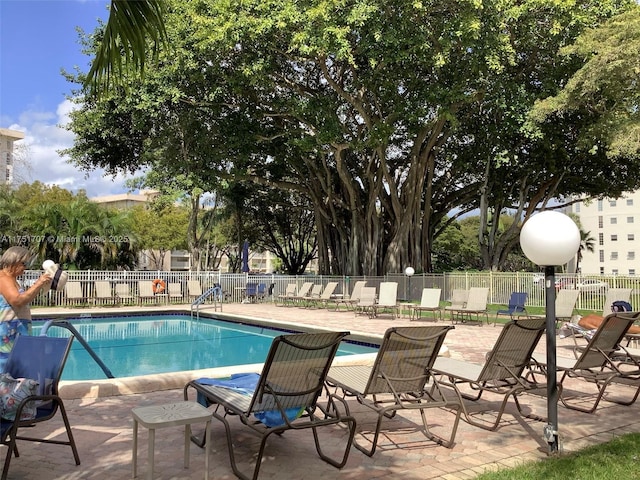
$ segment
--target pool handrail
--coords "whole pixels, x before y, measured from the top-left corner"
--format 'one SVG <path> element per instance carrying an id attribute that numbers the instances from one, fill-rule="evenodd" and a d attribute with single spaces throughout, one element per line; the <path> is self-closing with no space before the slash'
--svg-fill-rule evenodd
<path id="1" fill-rule="evenodd" d="M 81 344 L 102 370 L 108 378 L 113 379 L 115 377 L 110 370 L 98 356 L 88 343 L 77 330 L 68 320 L 60 319 L 52 319 L 45 322 L 40 332 L 40 336 L 47 336 L 48 329 L 52 326 L 57 326 L 66 329 L 72 333 L 76 339 Z"/>

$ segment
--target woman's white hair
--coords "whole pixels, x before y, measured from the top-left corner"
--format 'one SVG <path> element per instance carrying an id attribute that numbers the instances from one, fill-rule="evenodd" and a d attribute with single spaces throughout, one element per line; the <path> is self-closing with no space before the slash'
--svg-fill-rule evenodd
<path id="1" fill-rule="evenodd" d="M 20 246 L 14 246 L 7 249 L 4 253 L 0 259 L 0 269 L 14 266 L 23 263 L 28 264 L 32 261 L 32 256 L 28 249 Z"/>

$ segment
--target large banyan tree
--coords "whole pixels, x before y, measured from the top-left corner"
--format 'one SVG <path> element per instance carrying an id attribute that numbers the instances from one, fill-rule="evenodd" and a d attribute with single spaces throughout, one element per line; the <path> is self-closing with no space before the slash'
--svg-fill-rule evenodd
<path id="1" fill-rule="evenodd" d="M 106 95 L 94 96 L 84 86 L 85 102 L 70 125 L 80 139 L 70 152 L 75 164 L 89 169 L 98 166 L 114 171 L 148 164 L 168 172 L 187 172 L 200 178 L 202 189 L 222 178 L 254 182 L 274 188 L 292 190 L 311 199 L 317 232 L 320 272 L 356 275 L 401 272 L 408 264 L 420 271 L 431 271 L 431 242 L 452 217 L 477 209 L 482 214 L 478 238 L 487 268 L 497 267 L 517 241 L 519 221 L 507 232 L 499 232 L 491 221 L 507 210 L 523 220 L 552 199 L 577 194 L 613 194 L 637 183 L 637 158 L 627 158 L 626 166 L 607 156 L 606 140 L 593 133 L 590 142 L 578 141 L 592 117 L 581 110 L 539 125 L 535 131 L 524 129 L 528 113 L 536 101 L 556 94 L 579 67 L 581 59 L 558 54 L 582 32 L 634 3 L 613 1 L 563 2 L 539 0 L 495 2 L 467 1 L 335 0 L 324 1 L 262 0 L 224 1 L 214 0 L 170 1 L 163 18 L 168 42 L 155 64 L 147 63 L 143 77 L 128 75 Z M 613 190 L 597 173 L 608 171 L 618 180 Z"/>

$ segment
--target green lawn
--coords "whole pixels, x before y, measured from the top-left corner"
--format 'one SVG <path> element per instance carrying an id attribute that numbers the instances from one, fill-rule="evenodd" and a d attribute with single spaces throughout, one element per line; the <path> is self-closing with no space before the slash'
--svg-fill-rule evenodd
<path id="1" fill-rule="evenodd" d="M 527 463 L 515 468 L 507 469 L 480 475 L 476 480 L 510 480 L 514 479 L 523 480 L 565 480 L 569 479 L 584 480 L 600 480 L 604 479 L 627 480 L 640 479 L 640 433 L 634 433 L 618 437 L 608 443 L 592 446 L 568 455 L 563 455 L 536 462 Z"/>

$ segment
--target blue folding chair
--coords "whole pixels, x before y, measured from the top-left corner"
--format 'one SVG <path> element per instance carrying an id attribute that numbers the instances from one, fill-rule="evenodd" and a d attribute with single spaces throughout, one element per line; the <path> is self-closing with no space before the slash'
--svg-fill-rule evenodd
<path id="1" fill-rule="evenodd" d="M 528 298 L 528 292 L 513 292 L 510 297 L 507 309 L 498 310 L 496 313 L 496 321 L 494 321 L 494 326 L 497 321 L 498 316 L 502 315 L 506 316 L 507 315 L 512 319 L 516 318 L 520 316 L 526 316 L 526 312 L 525 305 Z"/>
<path id="2" fill-rule="evenodd" d="M 12 455 L 19 456 L 16 440 L 21 440 L 71 446 L 76 465 L 80 465 L 80 460 L 63 402 L 58 393 L 58 385 L 74 337 L 62 338 L 22 335 L 17 338 L 6 364 L 5 371 L 15 379 L 24 378 L 36 380 L 39 384 L 37 395 L 26 396 L 20 403 L 15 414 L 15 420 L 0 419 L 0 442 L 8 447 L 1 479 L 7 478 Z M 36 424 L 46 421 L 54 417 L 59 410 L 65 426 L 68 440 L 58 440 L 19 435 L 20 427 L 32 427 Z M 24 408 L 31 406 L 35 400 L 36 408 L 35 418 L 22 421 Z"/>

